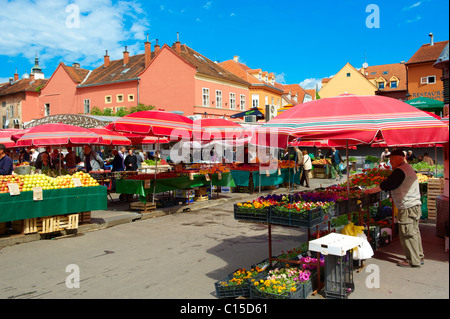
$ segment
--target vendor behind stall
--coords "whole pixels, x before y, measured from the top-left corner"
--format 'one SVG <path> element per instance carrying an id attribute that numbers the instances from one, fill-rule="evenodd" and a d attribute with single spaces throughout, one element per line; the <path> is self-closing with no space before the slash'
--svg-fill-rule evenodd
<path id="1" fill-rule="evenodd" d="M 13 170 L 13 163 L 12 159 L 8 156 L 6 154 L 6 148 L 4 144 L 0 144 L 0 175 L 11 175 Z"/>
<path id="2" fill-rule="evenodd" d="M 136 155 L 134 154 L 132 149 L 131 148 L 128 150 L 128 154 L 126 157 L 124 161 L 125 166 L 127 171 L 137 171 L 138 167 L 138 163 Z"/>
<path id="3" fill-rule="evenodd" d="M 364 191 L 367 193 L 376 193 L 382 191 L 390 191 L 393 202 L 398 210 L 399 238 L 404 252 L 407 260 L 396 264 L 401 267 L 420 267 L 423 262 L 424 255 L 423 252 L 421 236 L 419 228 L 419 220 L 422 214 L 420 189 L 416 173 L 410 164 L 405 162 L 405 156 L 403 150 L 394 150 L 389 156 L 393 171 L 379 186 Z"/>
<path id="4" fill-rule="evenodd" d="M 91 171 L 97 171 L 104 167 L 104 163 L 102 158 L 95 152 L 93 152 L 90 146 L 86 144 L 84 151 L 84 163 L 86 172 L 88 173 Z"/>

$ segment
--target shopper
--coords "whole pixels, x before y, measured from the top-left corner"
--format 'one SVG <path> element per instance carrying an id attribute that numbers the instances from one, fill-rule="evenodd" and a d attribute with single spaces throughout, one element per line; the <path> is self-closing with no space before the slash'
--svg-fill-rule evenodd
<path id="1" fill-rule="evenodd" d="M 417 157 L 413 154 L 412 150 L 409 150 L 407 153 L 407 162 L 411 164 L 414 160 L 417 160 Z"/>
<path id="2" fill-rule="evenodd" d="M 386 149 L 382 152 L 381 157 L 381 161 L 383 162 L 387 162 L 389 158 L 390 152 L 388 148 L 384 148 Z"/>
<path id="3" fill-rule="evenodd" d="M 427 163 L 428 165 L 433 166 L 434 164 L 434 160 L 430 157 L 428 153 L 426 153 L 428 152 L 424 153 L 422 160 L 422 161 Z"/>
<path id="4" fill-rule="evenodd" d="M 302 153 L 303 157 L 303 170 L 301 175 L 300 184 L 302 187 L 305 181 L 306 183 L 305 187 L 309 188 L 310 186 L 309 174 L 310 174 L 312 167 L 311 159 L 306 150 L 305 149 Z"/>
<path id="5" fill-rule="evenodd" d="M 113 161 L 112 162 L 112 172 L 120 171 L 124 171 L 123 162 L 122 156 L 119 153 L 119 151 L 113 149 L 112 154 L 114 157 Z"/>
<path id="6" fill-rule="evenodd" d="M 339 166 L 343 162 L 340 154 L 338 150 L 334 147 L 332 147 L 328 152 L 326 156 L 327 158 L 331 159 L 331 170 L 332 178 L 336 178 L 336 181 L 338 181 L 342 178 L 342 174 L 340 169 Z"/>
<path id="7" fill-rule="evenodd" d="M 138 165 L 137 158 L 132 149 L 131 148 L 128 150 L 128 154 L 126 157 L 124 161 L 125 166 L 127 171 L 137 171 Z"/>
<path id="8" fill-rule="evenodd" d="M 0 144 L 0 175 L 11 175 L 13 171 L 13 162 L 11 158 L 6 154 L 6 148 L 4 144 Z"/>
<path id="9" fill-rule="evenodd" d="M 72 149 L 72 147 L 67 147 L 67 150 L 68 152 L 64 158 L 64 159 L 66 163 L 66 167 L 68 170 L 72 170 L 75 169 L 77 164 L 76 159 L 76 154 Z"/>
<path id="10" fill-rule="evenodd" d="M 30 165 L 34 166 L 39 155 L 39 152 L 35 149 L 33 147 L 30 151 Z"/>
<path id="11" fill-rule="evenodd" d="M 103 168 L 104 168 L 104 164 L 103 160 L 98 154 L 98 153 L 92 151 L 91 147 L 88 145 L 86 145 L 84 151 L 84 159 L 85 169 L 87 173 L 91 172 L 92 171 L 97 171 Z"/>
<path id="12" fill-rule="evenodd" d="M 407 260 L 396 264 L 401 267 L 420 267 L 423 262 L 424 257 L 421 236 L 419 228 L 419 220 L 422 214 L 420 189 L 416 173 L 410 164 L 406 163 L 403 151 L 399 150 L 394 150 L 390 155 L 390 160 L 393 170 L 391 174 L 379 186 L 364 191 L 367 193 L 374 193 L 382 191 L 390 191 L 393 202 L 398 211 L 399 238 L 401 245 Z"/>

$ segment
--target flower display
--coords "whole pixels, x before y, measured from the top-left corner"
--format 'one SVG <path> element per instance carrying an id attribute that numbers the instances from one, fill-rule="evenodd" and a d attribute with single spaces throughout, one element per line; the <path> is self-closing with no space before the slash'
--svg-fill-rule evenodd
<path id="1" fill-rule="evenodd" d="M 282 296 L 297 291 L 298 285 L 307 282 L 310 278 L 311 272 L 308 270 L 301 270 L 297 268 L 291 268 L 288 267 L 284 268 L 278 268 L 269 271 L 268 275 L 264 278 L 253 282 L 254 287 L 259 291 Z"/>
<path id="2" fill-rule="evenodd" d="M 239 269 L 234 272 L 231 277 L 228 281 L 222 281 L 218 283 L 223 287 L 227 287 L 238 286 L 247 283 L 248 280 L 253 278 L 263 271 L 264 270 L 258 267 L 256 267 L 249 270 L 244 269 L 246 268 Z"/>
<path id="3" fill-rule="evenodd" d="M 366 188 L 370 188 L 374 187 L 378 185 L 388 177 L 392 172 L 391 168 L 379 167 L 378 168 L 366 169 L 363 170 L 362 173 L 352 175 L 349 180 L 350 185 L 351 187 L 356 186 L 362 186 Z M 341 186 L 346 186 L 348 182 L 344 182 Z"/>

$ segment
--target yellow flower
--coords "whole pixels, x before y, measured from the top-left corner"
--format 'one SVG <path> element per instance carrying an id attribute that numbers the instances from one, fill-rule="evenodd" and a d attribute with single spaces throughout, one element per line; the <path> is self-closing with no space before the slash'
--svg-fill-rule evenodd
<path id="1" fill-rule="evenodd" d="M 290 290 L 291 292 L 295 292 L 296 290 L 295 286 L 294 288 L 293 286 Z"/>
<path id="2" fill-rule="evenodd" d="M 255 282 L 254 285 L 257 286 L 259 285 L 259 282 Z"/>

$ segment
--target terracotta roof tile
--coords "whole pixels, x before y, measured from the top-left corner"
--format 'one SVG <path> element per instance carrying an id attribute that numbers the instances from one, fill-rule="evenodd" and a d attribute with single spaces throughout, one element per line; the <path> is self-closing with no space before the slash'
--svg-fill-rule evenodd
<path id="1" fill-rule="evenodd" d="M 193 65 L 197 67 L 197 72 L 216 77 L 231 81 L 237 82 L 246 85 L 251 84 L 245 79 L 238 76 L 224 68 L 218 63 L 216 63 L 206 57 L 195 51 L 183 43 L 181 46 L 181 57 Z M 175 43 L 171 48 L 175 49 Z"/>
<path id="2" fill-rule="evenodd" d="M 0 88 L 0 96 L 11 94 L 13 94 L 26 91 L 35 91 L 44 85 L 49 80 L 45 79 L 40 79 L 32 81 L 30 80 L 32 79 L 22 79 L 15 82 L 11 85 L 8 84 L 1 87 Z"/>
<path id="3" fill-rule="evenodd" d="M 418 63 L 423 62 L 428 62 L 432 61 L 435 62 L 438 58 L 444 48 L 449 41 L 447 40 L 448 41 L 435 42 L 433 46 L 432 47 L 429 43 L 427 44 L 422 45 L 408 61 L 406 64 Z"/>
<path id="4" fill-rule="evenodd" d="M 365 77 L 370 80 L 377 79 L 381 77 L 388 81 L 394 76 L 399 79 L 398 88 L 390 88 L 390 86 L 386 86 L 383 90 L 388 91 L 406 90 L 407 79 L 406 76 L 406 67 L 404 63 L 396 63 L 392 64 L 388 64 L 372 66 L 368 66 L 364 71 Z"/>
<path id="5" fill-rule="evenodd" d="M 83 81 L 89 72 L 89 70 L 81 68 L 77 68 L 72 66 L 67 66 L 63 63 L 61 63 L 64 68 L 69 75 L 72 79 L 75 82 L 79 84 L 80 83 Z"/>

